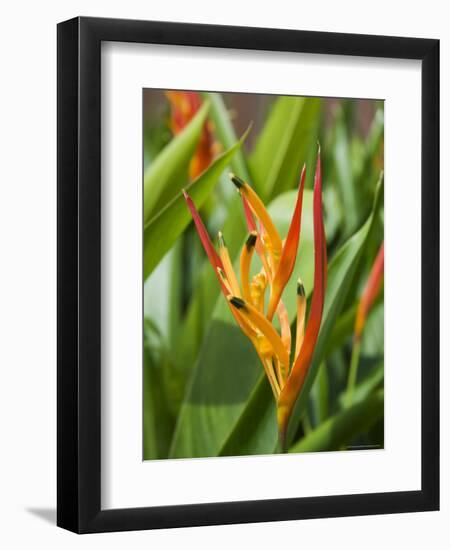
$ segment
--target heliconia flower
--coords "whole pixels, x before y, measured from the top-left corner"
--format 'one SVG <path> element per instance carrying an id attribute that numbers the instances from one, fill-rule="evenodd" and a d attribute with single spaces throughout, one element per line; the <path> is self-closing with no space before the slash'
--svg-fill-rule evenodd
<path id="1" fill-rule="evenodd" d="M 174 135 L 179 134 L 195 115 L 202 105 L 202 101 L 200 96 L 197 92 L 179 91 L 167 91 L 165 94 L 169 101 L 171 108 L 171 117 L 170 126 Z M 218 149 L 218 145 L 214 140 L 211 121 L 207 120 L 204 124 L 196 150 L 189 167 L 189 175 L 192 180 L 199 176 L 210 164 Z"/>
<path id="2" fill-rule="evenodd" d="M 297 398 L 302 388 L 311 363 L 321 324 L 325 294 L 327 261 L 322 204 L 322 186 L 320 156 L 319 148 L 314 181 L 313 203 L 314 233 L 314 288 L 308 322 L 306 324 L 306 309 L 307 303 L 305 290 L 300 278 L 297 284 L 297 321 L 294 352 L 291 351 L 291 329 L 286 307 L 282 299 L 283 290 L 293 273 L 300 239 L 302 204 L 306 171 L 304 167 L 301 173 L 296 202 L 290 226 L 286 238 L 283 242 L 275 225 L 262 201 L 249 184 L 233 174 L 229 176 L 242 197 L 244 213 L 249 233 L 239 256 L 239 279 L 236 273 L 222 233 L 218 237 L 218 252 L 214 248 L 192 200 L 185 191 L 183 192 L 205 251 L 216 274 L 231 311 L 238 325 L 254 346 L 270 384 L 277 406 L 277 418 L 280 441 L 284 449 L 288 423 Z M 255 252 L 261 262 L 260 271 L 251 276 L 251 267 Z M 280 329 L 275 328 L 272 320 L 276 314 Z"/>
<path id="3" fill-rule="evenodd" d="M 354 331 L 354 339 L 359 341 L 360 340 L 367 316 L 380 290 L 382 284 L 384 273 L 384 241 L 381 245 L 371 270 L 366 284 L 359 302 L 356 317 Z"/>

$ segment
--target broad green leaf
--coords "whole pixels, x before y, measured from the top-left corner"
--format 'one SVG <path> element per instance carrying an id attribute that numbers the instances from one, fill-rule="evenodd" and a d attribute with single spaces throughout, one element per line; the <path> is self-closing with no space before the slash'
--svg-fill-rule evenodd
<path id="1" fill-rule="evenodd" d="M 158 330 L 150 321 L 146 320 L 144 324 L 143 379 L 143 460 L 163 458 L 167 457 L 169 447 L 175 424 L 175 418 L 172 411 L 170 398 L 171 392 L 167 384 L 167 376 L 170 366 L 164 348 L 161 344 L 161 335 Z"/>
<path id="2" fill-rule="evenodd" d="M 314 426 L 321 424 L 329 415 L 329 392 L 330 394 L 328 375 L 327 366 L 325 362 L 322 362 L 319 368 L 318 374 L 312 388 L 310 396 L 311 404 L 311 414 Z"/>
<path id="3" fill-rule="evenodd" d="M 144 284 L 144 316 L 151 321 L 158 329 L 164 341 L 165 346 L 169 349 L 172 347 L 175 336 L 178 332 L 178 327 L 180 320 L 180 313 L 179 309 L 180 299 L 181 255 L 181 244 L 178 240 L 161 261 L 153 272 L 146 280 Z"/>
<path id="4" fill-rule="evenodd" d="M 278 431 L 276 417 L 276 410 L 274 397 L 271 391 L 267 391 L 267 380 L 265 374 L 260 374 L 256 384 L 249 396 L 247 402 L 242 405 L 239 416 L 236 420 L 225 441 L 223 446 L 218 453 L 221 455 L 228 455 L 233 453 L 237 455 L 242 454 L 252 455 L 253 454 L 271 454 L 276 452 L 278 437 Z M 238 451 L 241 447 L 243 451 Z"/>
<path id="5" fill-rule="evenodd" d="M 239 417 L 243 405 L 250 395 L 261 372 L 259 360 L 251 344 L 235 324 L 224 300 L 219 303 L 197 362 L 190 387 L 180 411 L 169 455 L 172 458 L 217 456 L 227 436 Z"/>
<path id="6" fill-rule="evenodd" d="M 320 99 L 289 96 L 278 97 L 272 107 L 271 111 L 249 160 L 249 165 L 255 189 L 262 199 L 266 200 L 281 192 L 291 188 L 297 185 L 302 165 L 311 158 L 310 153 L 312 148 L 316 148 L 321 104 Z M 307 177 L 307 188 L 313 175 L 313 166 L 308 166 Z"/>
<path id="7" fill-rule="evenodd" d="M 367 430 L 375 424 L 378 420 L 382 418 L 384 411 L 384 394 L 383 390 L 378 390 L 377 392 L 367 397 L 363 400 L 340 412 L 327 420 L 289 449 L 289 453 L 313 452 L 339 450 L 344 445 L 348 444 L 356 435 Z"/>
<path id="8" fill-rule="evenodd" d="M 219 456 L 235 456 L 242 455 L 263 454 L 268 452 L 267 441 L 273 441 L 277 438 L 276 413 L 275 401 L 268 381 L 266 377 L 262 376 L 260 380 L 256 385 L 248 400 L 247 408 L 248 414 L 240 415 L 237 420 L 230 433 L 229 437 L 225 442 L 219 452 Z"/>
<path id="9" fill-rule="evenodd" d="M 205 102 L 187 126 L 177 135 L 169 143 L 149 166 L 144 175 L 144 227 L 155 214 L 175 197 L 186 183 L 189 164 L 197 146 L 204 123 L 208 114 L 209 104 Z"/>
<path id="10" fill-rule="evenodd" d="M 191 220 L 191 216 L 180 191 L 163 210 L 150 220 L 144 231 L 144 280 L 148 277 Z M 222 172 L 241 145 L 246 136 L 245 133 L 240 141 L 216 159 L 204 173 L 186 188 L 199 210 L 217 182 Z"/>
<path id="11" fill-rule="evenodd" d="M 175 418 L 177 414 L 184 394 L 184 378 L 178 370 L 178 364 L 173 352 L 174 341 L 178 337 L 181 311 L 182 271 L 182 243 L 179 239 L 164 257 L 153 272 L 144 283 L 144 316 L 146 326 L 151 325 L 154 329 L 152 338 L 146 337 L 159 350 L 160 360 L 164 362 L 164 376 L 159 378 L 157 373 L 150 371 L 147 375 L 165 383 L 165 388 L 167 395 L 167 407 Z M 144 411 L 153 405 L 144 398 Z M 171 434 L 169 434 L 169 444 L 171 439 Z"/>
<path id="12" fill-rule="evenodd" d="M 262 369 L 259 359 L 251 344 L 239 329 L 230 313 L 224 298 L 221 294 L 216 305 L 212 319 L 191 378 L 191 383 L 180 411 L 171 451 L 171 457 L 185 457 L 216 456 L 230 448 L 235 448 L 229 436 L 238 428 L 239 419 L 253 393 L 257 402 L 264 398 L 266 381 L 261 377 Z M 313 254 L 312 193 L 309 189 L 304 193 L 302 221 L 301 239 L 295 271 L 300 271 L 307 287 L 311 288 L 313 277 Z M 288 192 L 275 199 L 268 209 L 282 236 L 286 235 L 295 204 L 296 192 Z M 295 288 L 296 276 L 293 284 L 288 285 L 283 295 L 291 321 L 295 318 L 296 293 Z M 272 418 L 272 414 L 261 408 L 258 414 L 263 414 Z M 261 428 L 265 429 L 266 422 L 260 419 Z M 271 404 L 271 399 L 266 399 L 266 406 Z M 261 437 L 255 432 L 261 442 L 266 438 Z M 272 426 L 269 422 L 268 431 L 272 431 Z M 262 386 L 261 390 L 257 389 L 258 383 Z"/>

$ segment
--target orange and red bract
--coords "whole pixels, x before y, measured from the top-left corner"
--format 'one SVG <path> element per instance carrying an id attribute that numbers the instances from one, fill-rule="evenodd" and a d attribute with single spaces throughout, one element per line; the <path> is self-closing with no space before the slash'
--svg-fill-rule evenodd
<path id="1" fill-rule="evenodd" d="M 193 202 L 185 190 L 183 190 L 183 195 L 190 211 L 203 247 L 214 270 L 224 293 L 227 295 L 228 293 L 226 288 L 218 273 L 218 268 L 224 271 L 224 266 L 211 241 L 209 235 Z"/>
<path id="2" fill-rule="evenodd" d="M 319 150 L 314 181 L 313 211 L 314 225 L 314 254 L 315 258 L 314 277 L 314 289 L 311 304 L 310 313 L 302 346 L 293 366 L 287 382 L 281 393 L 278 403 L 278 422 L 280 434 L 283 440 L 286 436 L 287 424 L 298 396 L 303 386 L 312 360 L 320 329 L 325 299 L 327 262 L 326 247 L 326 240 L 323 221 L 322 196 L 322 184 L 320 154 Z"/>
<path id="3" fill-rule="evenodd" d="M 170 126 L 174 135 L 179 134 L 191 120 L 203 104 L 200 96 L 197 92 L 181 91 L 166 91 L 166 97 L 168 98 L 171 108 L 171 117 Z M 196 150 L 189 167 L 189 175 L 192 180 L 198 177 L 211 163 L 214 157 L 215 145 L 211 122 L 207 120 L 204 124 Z"/>
<path id="4" fill-rule="evenodd" d="M 283 248 L 279 264 L 273 282 L 272 292 L 270 298 L 267 315 L 269 319 L 272 319 L 278 305 L 282 293 L 286 285 L 292 274 L 296 259 L 300 235 L 303 194 L 306 172 L 306 168 L 304 165 L 301 174 L 295 209 Z"/>
<path id="5" fill-rule="evenodd" d="M 236 278 L 233 267 L 228 260 L 225 270 L 190 197 L 184 192 L 185 199 L 193 217 L 199 235 L 213 269 L 217 272 L 228 271 L 229 280 L 218 278 L 234 317 L 240 327 L 253 344 L 260 359 L 270 383 L 277 405 L 277 417 L 280 440 L 284 447 L 289 418 L 305 381 L 311 363 L 321 324 L 325 297 L 327 258 L 322 205 L 322 184 L 320 154 L 319 149 L 315 173 L 313 198 L 314 238 L 314 286 L 309 317 L 302 343 L 290 366 L 290 351 L 291 333 L 286 309 L 281 299 L 282 293 L 294 270 L 300 237 L 302 202 L 306 170 L 302 170 L 298 192 L 291 223 L 284 245 L 280 245 L 281 241 L 279 234 L 261 200 L 246 182 L 231 174 L 232 180 L 242 197 L 245 217 L 252 239 L 247 239 L 245 246 L 252 242 L 261 260 L 261 269 L 249 283 L 261 292 L 261 280 L 264 280 L 263 294 L 268 286 L 270 293 L 268 311 L 264 314 L 262 302 L 247 301 L 229 292 L 232 287 L 236 287 Z M 272 324 L 272 318 L 277 311 L 281 327 L 281 335 Z M 241 261 L 245 276 L 249 276 L 247 261 Z M 248 288 L 249 281 L 245 281 L 247 300 L 249 295 Z M 296 322 L 303 325 L 304 317 Z M 223 241 L 221 240 L 221 254 L 223 255 Z M 245 250 L 240 257 L 245 259 Z M 238 288 L 240 296 L 245 294 Z"/>

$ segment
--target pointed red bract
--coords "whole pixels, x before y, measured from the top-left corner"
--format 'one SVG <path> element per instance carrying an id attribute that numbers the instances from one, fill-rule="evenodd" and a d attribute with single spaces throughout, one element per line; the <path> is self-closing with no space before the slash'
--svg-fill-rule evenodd
<path id="1" fill-rule="evenodd" d="M 212 243 L 208 233 L 198 212 L 193 201 L 186 191 L 183 188 L 183 195 L 193 219 L 202 244 L 222 288 L 223 293 L 227 296 L 228 291 L 216 269 L 219 268 L 225 272 L 223 264 Z"/>
<path id="2" fill-rule="evenodd" d="M 288 281 L 292 274 L 295 264 L 300 236 L 302 208 L 303 195 L 306 172 L 305 164 L 302 169 L 295 208 L 283 248 L 279 264 L 273 282 L 273 291 L 270 299 L 267 317 L 272 319 L 281 297 L 281 295 Z"/>
<path id="3" fill-rule="evenodd" d="M 322 204 L 322 184 L 320 158 L 320 149 L 319 151 L 317 161 L 314 183 L 313 210 L 314 218 L 314 246 L 315 254 L 314 287 L 309 318 L 302 346 L 299 354 L 293 366 L 289 377 L 280 395 L 278 406 L 278 418 L 280 433 L 283 439 L 286 433 L 288 422 L 296 400 L 302 388 L 309 369 L 319 333 L 322 318 L 325 296 L 326 274 L 327 259 Z"/>

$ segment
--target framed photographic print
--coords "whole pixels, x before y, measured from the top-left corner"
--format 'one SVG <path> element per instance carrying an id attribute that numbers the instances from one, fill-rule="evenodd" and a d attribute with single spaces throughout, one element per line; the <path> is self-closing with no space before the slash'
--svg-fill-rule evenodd
<path id="1" fill-rule="evenodd" d="M 80 17 L 58 25 L 58 525 L 79 533 L 434 510 L 439 506 L 439 44 L 436 40 Z"/>

